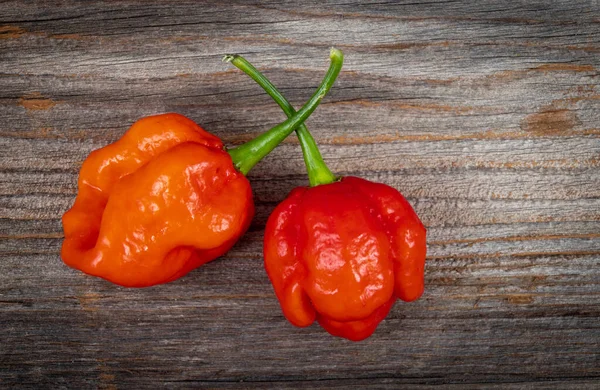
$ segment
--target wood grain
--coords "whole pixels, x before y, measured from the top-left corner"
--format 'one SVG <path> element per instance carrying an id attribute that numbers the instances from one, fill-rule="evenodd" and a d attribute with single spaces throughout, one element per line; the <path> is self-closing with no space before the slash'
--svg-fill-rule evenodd
<path id="1" fill-rule="evenodd" d="M 0 1 L 0 387 L 137 388 L 155 387 L 196 388 L 346 388 L 350 386 L 381 388 L 538 388 L 591 389 L 600 386 L 600 4 L 596 1 L 509 2 L 485 1 L 294 2 L 132 1 L 65 2 Z M 358 344 L 334 338 L 316 326 L 298 330 L 285 321 L 262 265 L 262 232 L 268 215 L 293 187 L 308 184 L 297 140 L 291 136 L 250 174 L 258 211 L 248 234 L 225 256 L 168 285 L 144 289 L 123 289 L 65 267 L 59 256 L 62 234 L 60 218 L 75 198 L 78 169 L 89 152 L 115 140 L 139 117 L 174 110 L 191 118 L 232 145 L 243 143 L 285 117 L 253 81 L 220 60 L 225 53 L 241 53 L 266 73 L 297 107 L 307 100 L 325 72 L 329 46 L 337 46 L 347 54 L 344 69 L 330 94 L 307 122 L 333 172 L 388 183 L 404 193 L 429 229 L 425 295 L 413 304 L 397 304 L 372 338 Z"/>

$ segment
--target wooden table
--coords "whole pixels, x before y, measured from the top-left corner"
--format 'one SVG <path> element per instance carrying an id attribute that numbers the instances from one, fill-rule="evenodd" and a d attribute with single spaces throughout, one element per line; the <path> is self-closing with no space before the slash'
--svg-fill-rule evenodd
<path id="1" fill-rule="evenodd" d="M 306 2 L 131 2 L 34 2 L 2 1 L 0 9 L 0 387 L 105 388 L 178 387 L 344 388 L 349 386 L 395 388 L 404 383 L 419 388 L 445 383 L 445 388 L 596 388 L 600 387 L 600 5 L 599 1 L 505 2 Z M 249 232 L 227 255 L 170 284 L 146 289 L 124 289 L 66 267 L 58 256 L 63 236 L 60 217 L 75 199 L 78 169 L 89 152 L 119 138 L 137 118 L 170 110 L 188 116 L 232 146 L 244 142 L 285 118 L 276 105 L 245 75 L 220 59 L 224 53 L 240 53 L 261 68 L 297 107 L 307 100 L 328 67 L 328 48 L 333 45 L 345 51 L 347 62 L 334 88 L 307 123 L 332 170 L 341 175 L 357 175 L 394 186 L 404 193 L 429 228 L 425 294 L 417 303 L 397 304 L 372 337 L 358 344 L 332 337 L 316 325 L 299 330 L 285 321 L 262 265 L 262 232 L 269 213 L 293 187 L 307 183 L 297 139 L 293 135 L 250 174 L 258 210 Z"/>

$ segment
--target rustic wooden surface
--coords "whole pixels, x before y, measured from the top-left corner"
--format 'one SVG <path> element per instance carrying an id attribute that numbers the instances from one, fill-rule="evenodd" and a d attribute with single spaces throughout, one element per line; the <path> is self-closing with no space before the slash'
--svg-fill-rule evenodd
<path id="1" fill-rule="evenodd" d="M 99 2 L 0 1 L 0 386 L 97 388 L 183 387 L 344 388 L 352 385 L 394 388 L 405 383 L 420 388 L 443 384 L 453 388 L 597 388 L 600 384 L 600 5 L 599 1 L 427 1 L 349 2 L 169 2 L 121 1 Z M 249 233 L 225 256 L 168 285 L 145 289 L 123 289 L 65 267 L 58 256 L 62 239 L 61 216 L 74 200 L 78 167 L 89 152 L 117 139 L 138 117 L 172 110 L 188 116 L 232 145 L 242 143 L 285 117 L 250 79 L 220 59 L 224 53 L 241 53 L 263 70 L 296 106 L 302 105 L 316 87 L 327 66 L 328 48 L 333 45 L 345 50 L 346 65 L 330 95 L 307 122 L 333 171 L 392 184 L 406 195 L 430 230 L 425 294 L 417 303 L 397 304 L 372 338 L 358 344 L 331 337 L 316 325 L 298 330 L 285 321 L 262 266 L 261 237 L 267 215 L 292 187 L 307 183 L 296 138 L 291 137 L 251 173 L 258 211 Z"/>

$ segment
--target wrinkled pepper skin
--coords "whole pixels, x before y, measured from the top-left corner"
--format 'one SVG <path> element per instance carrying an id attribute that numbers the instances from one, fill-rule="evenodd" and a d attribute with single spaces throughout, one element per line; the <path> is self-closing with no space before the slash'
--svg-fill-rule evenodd
<path id="1" fill-rule="evenodd" d="M 407 301 L 417 300 L 424 292 L 424 269 L 426 253 L 426 229 L 406 199 L 395 188 L 355 177 L 345 177 L 339 181 L 309 188 L 298 187 L 274 210 L 267 222 L 264 239 L 264 252 L 265 266 L 285 316 L 293 325 L 301 327 L 309 326 L 316 320 L 331 334 L 356 341 L 368 338 L 387 315 L 397 298 Z"/>
<path id="2" fill-rule="evenodd" d="M 65 263 L 88 274 L 98 276 L 120 285 L 130 287 L 144 287 L 172 281 L 227 252 L 249 226 L 254 213 L 254 207 L 250 185 L 245 176 L 236 170 L 220 139 L 204 130 L 191 120 L 178 114 L 172 113 L 147 117 L 138 121 L 116 142 L 91 153 L 82 165 L 78 183 L 79 191 L 73 206 L 62 218 L 65 237 L 61 254 Z"/>

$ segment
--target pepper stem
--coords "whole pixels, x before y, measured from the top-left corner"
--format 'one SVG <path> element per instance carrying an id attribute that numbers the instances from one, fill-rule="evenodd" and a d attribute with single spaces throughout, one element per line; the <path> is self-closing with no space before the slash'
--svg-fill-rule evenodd
<path id="1" fill-rule="evenodd" d="M 334 182 L 336 178 L 325 163 L 314 139 L 303 122 L 296 130 L 297 135 L 302 149 L 304 159 L 308 174 L 310 186 L 312 187 L 323 184 L 328 184 Z M 288 101 L 272 83 L 267 78 L 242 56 L 237 55 L 227 59 L 232 64 L 245 73 L 260 85 L 273 99 L 282 109 L 288 118 L 292 118 L 296 111 Z"/>
<path id="2" fill-rule="evenodd" d="M 228 150 L 235 166 L 242 174 L 246 175 L 256 164 L 276 147 L 281 142 L 296 128 L 304 122 L 312 113 L 316 108 L 332 86 L 340 71 L 343 63 L 343 54 L 339 49 L 332 48 L 330 54 L 331 63 L 329 68 L 317 91 L 313 94 L 307 103 L 297 112 L 288 119 L 248 142 L 235 148 Z M 224 61 L 231 62 L 240 56 L 232 55 L 228 55 L 223 58 Z"/>

